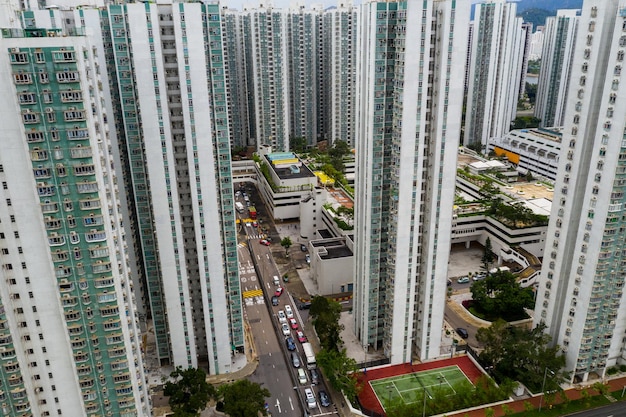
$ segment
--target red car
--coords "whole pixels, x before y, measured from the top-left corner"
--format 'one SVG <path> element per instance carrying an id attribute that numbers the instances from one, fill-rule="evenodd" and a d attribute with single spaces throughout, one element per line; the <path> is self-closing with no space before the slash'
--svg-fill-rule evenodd
<path id="1" fill-rule="evenodd" d="M 271 243 L 267 240 L 266 239 L 262 239 L 258 242 L 261 244 L 266 246 L 270 246 Z"/>
<path id="2" fill-rule="evenodd" d="M 255 221 L 253 221 L 252 224 L 253 227 L 258 227 L 258 223 Z"/>
<path id="3" fill-rule="evenodd" d="M 297 331 L 296 333 L 297 339 L 298 337 L 299 342 L 303 343 L 307 342 L 307 338 L 306 337 L 303 333 L 302 331 Z"/>
<path id="4" fill-rule="evenodd" d="M 278 287 L 275 291 L 274 296 L 278 297 L 282 295 L 283 291 L 283 288 L 282 287 Z"/>
<path id="5" fill-rule="evenodd" d="M 292 317 L 289 321 L 291 328 L 295 330 L 298 329 L 298 325 L 297 321 L 293 318 Z"/>

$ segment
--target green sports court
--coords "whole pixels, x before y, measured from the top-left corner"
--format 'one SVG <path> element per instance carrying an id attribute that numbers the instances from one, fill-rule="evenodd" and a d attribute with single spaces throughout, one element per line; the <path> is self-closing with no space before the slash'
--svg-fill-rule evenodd
<path id="1" fill-rule="evenodd" d="M 448 395 L 454 395 L 456 392 L 454 388 L 463 382 L 472 382 L 457 365 L 453 365 L 444 367 L 388 377 L 369 381 L 370 385 L 381 405 L 385 409 L 400 397 L 404 403 L 409 404 L 414 403 L 424 398 L 422 393 L 425 391 L 428 397 L 432 397 L 434 392 L 442 390 Z"/>

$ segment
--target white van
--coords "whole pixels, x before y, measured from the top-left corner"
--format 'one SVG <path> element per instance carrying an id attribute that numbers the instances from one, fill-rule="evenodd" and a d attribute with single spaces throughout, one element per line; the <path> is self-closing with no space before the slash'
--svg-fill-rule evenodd
<path id="1" fill-rule="evenodd" d="M 298 379 L 300 383 L 300 384 L 305 385 L 308 381 L 307 377 L 306 372 L 303 368 L 299 368 L 298 371 Z"/>
<path id="2" fill-rule="evenodd" d="M 314 395 L 311 389 L 306 387 L 305 392 L 306 401 L 309 409 L 318 407 L 317 406 L 316 400 Z"/>
<path id="3" fill-rule="evenodd" d="M 285 305 L 285 313 L 287 317 L 289 319 L 294 317 L 292 309 L 290 305 Z"/>
<path id="4" fill-rule="evenodd" d="M 280 281 L 278 276 L 274 276 L 273 278 L 273 282 L 275 286 L 279 286 L 280 285 Z"/>

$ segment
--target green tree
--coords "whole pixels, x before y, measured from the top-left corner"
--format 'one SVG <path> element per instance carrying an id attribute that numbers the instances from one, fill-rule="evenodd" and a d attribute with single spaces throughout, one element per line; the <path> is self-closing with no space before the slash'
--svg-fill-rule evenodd
<path id="1" fill-rule="evenodd" d="M 280 243 L 285 249 L 287 255 L 289 249 L 292 245 L 292 241 L 291 241 L 290 237 L 286 237 L 282 239 Z"/>
<path id="2" fill-rule="evenodd" d="M 360 390 L 356 376 L 357 365 L 354 359 L 347 357 L 346 353 L 346 349 L 339 350 L 330 350 L 322 349 L 316 356 L 316 361 L 330 384 L 333 388 L 344 393 L 353 402 Z"/>
<path id="3" fill-rule="evenodd" d="M 290 148 L 293 152 L 300 153 L 304 152 L 306 150 L 307 146 L 307 142 L 306 138 L 302 137 L 292 137 L 290 140 Z"/>
<path id="4" fill-rule="evenodd" d="M 343 343 L 340 337 L 340 333 L 343 328 L 339 323 L 340 314 L 342 308 L 340 304 L 323 296 L 315 296 L 311 301 L 310 315 L 313 321 L 317 335 L 318 335 L 322 348 L 331 351 L 339 351 Z"/>
<path id="5" fill-rule="evenodd" d="M 537 84 L 533 84 L 526 82 L 525 87 L 525 91 L 527 96 L 530 103 L 530 104 L 534 105 L 536 102 L 537 88 Z"/>
<path id="6" fill-rule="evenodd" d="M 482 261 L 484 268 L 484 269 L 489 270 L 489 265 L 494 261 L 495 255 L 492 249 L 492 245 L 491 241 L 489 237 L 487 237 L 484 248 L 484 252 L 483 254 Z"/>
<path id="7" fill-rule="evenodd" d="M 523 308 L 532 308 L 534 305 L 534 296 L 531 288 L 523 288 L 516 281 L 516 277 L 508 271 L 499 271 L 486 277 L 484 280 L 473 283 L 470 289 L 471 290 L 475 308 L 489 318 L 502 318 L 508 321 L 520 319 L 526 316 Z"/>
<path id="8" fill-rule="evenodd" d="M 173 412 L 175 417 L 187 417 L 198 416 L 200 411 L 204 410 L 209 399 L 215 397 L 215 390 L 211 385 L 206 382 L 206 374 L 202 369 L 188 368 L 177 367 L 169 376 L 175 381 L 169 381 L 165 384 L 164 391 L 164 395 L 169 397 L 169 405 Z"/>
<path id="9" fill-rule="evenodd" d="M 271 397 L 271 393 L 266 388 L 262 388 L 260 384 L 252 382 L 246 379 L 242 379 L 233 383 L 220 386 L 218 390 L 221 399 L 224 405 L 224 412 L 232 417 L 258 417 L 258 413 L 267 415 L 264 405 L 267 397 Z"/>
<path id="10" fill-rule="evenodd" d="M 498 382 L 509 380 L 521 382 L 534 392 L 539 392 L 543 384 L 544 375 L 546 376 L 545 391 L 560 391 L 560 385 L 569 380 L 569 374 L 563 370 L 565 363 L 565 357 L 561 354 L 559 345 L 551 346 L 551 337 L 545 332 L 546 326 L 542 323 L 533 329 L 529 329 L 513 326 L 507 326 L 498 320 L 488 328 L 478 330 L 476 339 L 485 347 L 479 358 L 484 365 L 491 368 L 492 374 Z"/>

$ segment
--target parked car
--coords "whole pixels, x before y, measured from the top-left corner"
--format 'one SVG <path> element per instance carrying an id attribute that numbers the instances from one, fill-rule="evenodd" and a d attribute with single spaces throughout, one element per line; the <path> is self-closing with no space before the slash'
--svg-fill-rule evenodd
<path id="1" fill-rule="evenodd" d="M 303 310 L 305 310 L 310 309 L 311 305 L 311 302 L 303 302 L 298 305 L 298 309 Z"/>
<path id="2" fill-rule="evenodd" d="M 467 339 L 469 336 L 468 331 L 464 328 L 460 328 L 460 327 L 456 329 L 457 334 L 464 339 Z"/>
<path id="3" fill-rule="evenodd" d="M 307 250 L 307 246 L 303 244 L 301 244 L 300 247 L 302 252 L 306 252 Z"/>
<path id="4" fill-rule="evenodd" d="M 288 319 L 289 317 L 290 319 L 294 317 L 293 312 L 293 311 L 290 305 L 286 305 L 285 308 L 285 313 Z"/>
<path id="5" fill-rule="evenodd" d="M 293 338 L 291 337 L 287 337 L 285 340 L 286 345 L 288 350 L 291 351 L 292 351 L 296 350 L 296 346 Z"/>
<path id="6" fill-rule="evenodd" d="M 298 329 L 298 325 L 297 321 L 293 318 L 292 318 L 288 320 L 292 329 L 296 330 Z"/>
<path id="7" fill-rule="evenodd" d="M 306 261 L 309 265 L 311 261 L 310 260 L 310 255 L 308 254 L 307 255 L 306 253 L 305 258 Z"/>
<path id="8" fill-rule="evenodd" d="M 282 325 L 282 331 L 283 335 L 288 336 L 291 334 L 291 331 L 288 324 L 284 323 Z"/>
<path id="9" fill-rule="evenodd" d="M 253 221 L 252 224 L 253 227 L 258 227 L 258 223 L 257 221 Z"/>
<path id="10" fill-rule="evenodd" d="M 277 287 L 277 289 L 275 291 L 274 296 L 279 297 L 281 296 L 283 292 L 283 288 L 281 287 Z"/>
<path id="11" fill-rule="evenodd" d="M 473 281 L 478 281 L 482 280 L 486 278 L 486 274 L 478 274 L 472 277 Z"/>
<path id="12" fill-rule="evenodd" d="M 271 243 L 266 239 L 262 239 L 258 242 L 261 244 L 265 246 L 270 246 Z"/>
<path id="13" fill-rule="evenodd" d="M 299 342 L 302 343 L 308 342 L 306 337 L 302 331 L 297 331 L 296 334 L 297 337 Z"/>
<path id="14" fill-rule="evenodd" d="M 456 281 L 461 284 L 466 283 L 470 282 L 469 281 L 469 278 L 466 276 L 460 278 Z"/>
<path id="15" fill-rule="evenodd" d="M 320 390 L 318 393 L 319 399 L 322 406 L 326 407 L 330 406 L 330 400 L 328 395 L 324 390 Z"/>
<path id="16" fill-rule="evenodd" d="M 279 304 L 279 298 L 275 296 L 272 296 L 272 297 L 271 301 L 273 306 L 278 306 Z"/>

